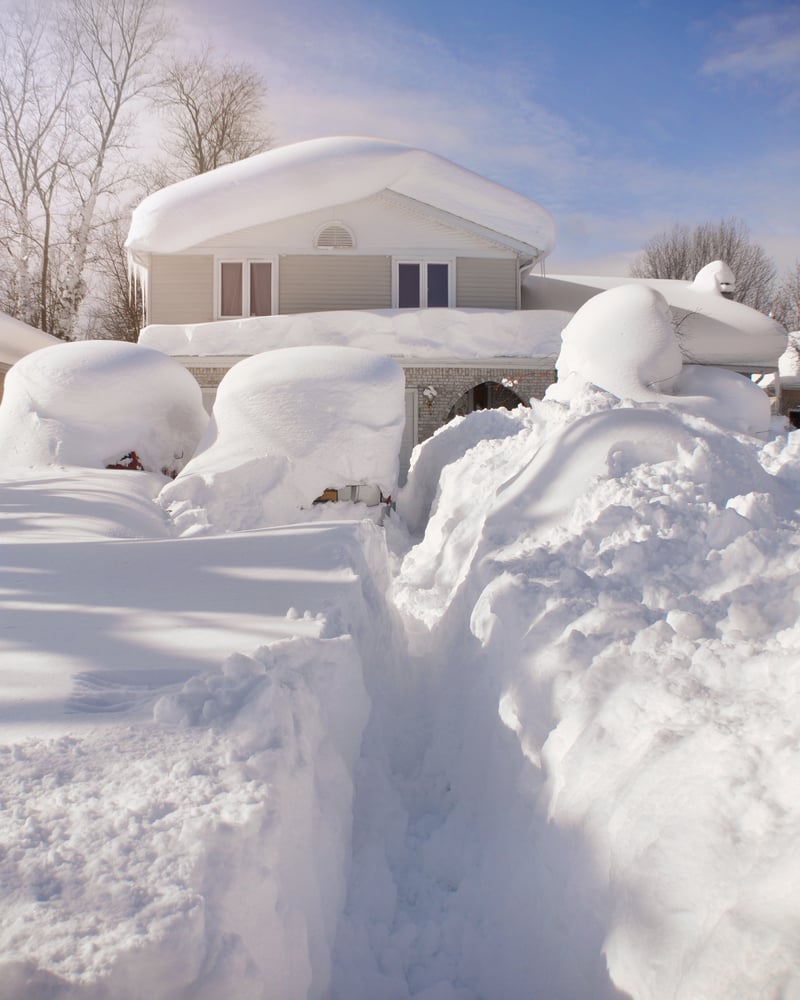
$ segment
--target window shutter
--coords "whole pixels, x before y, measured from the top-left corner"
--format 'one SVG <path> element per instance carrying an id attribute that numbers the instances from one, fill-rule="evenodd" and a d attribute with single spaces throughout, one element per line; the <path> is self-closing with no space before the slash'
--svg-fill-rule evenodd
<path id="1" fill-rule="evenodd" d="M 318 233 L 315 245 L 317 249 L 353 249 L 355 245 L 352 232 L 345 226 L 340 223 L 331 223 L 325 227 Z"/>

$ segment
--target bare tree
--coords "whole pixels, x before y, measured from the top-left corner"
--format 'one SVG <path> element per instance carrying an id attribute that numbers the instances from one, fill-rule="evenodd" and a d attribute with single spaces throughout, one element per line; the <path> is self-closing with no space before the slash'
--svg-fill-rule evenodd
<path id="1" fill-rule="evenodd" d="M 94 239 L 97 259 L 97 285 L 95 294 L 88 297 L 84 316 L 85 334 L 94 339 L 111 339 L 136 342 L 143 323 L 143 302 L 129 272 L 127 254 L 124 244 L 128 228 L 130 208 L 115 213 L 100 226 Z"/>
<path id="2" fill-rule="evenodd" d="M 86 293 L 87 268 L 91 263 L 91 245 L 98 207 L 125 179 L 124 152 L 131 133 L 130 105 L 153 81 L 152 58 L 164 31 L 164 14 L 159 0 L 56 0 L 49 9 L 34 5 L 11 14 L 0 52 L 0 206 L 4 228 L 0 248 L 7 256 L 8 279 L 2 291 L 4 306 L 16 316 L 66 338 L 74 337 L 79 310 Z"/>
<path id="3" fill-rule="evenodd" d="M 53 46 L 41 10 L 30 17 L 18 10 L 11 12 L 0 40 L 0 210 L 2 222 L 0 249 L 5 259 L 4 281 L 0 292 L 4 309 L 27 322 L 49 330 L 49 310 L 50 263 L 55 239 L 54 206 L 56 195 L 67 174 L 70 139 L 70 96 L 75 80 L 75 64 L 69 53 Z"/>
<path id="4" fill-rule="evenodd" d="M 273 138 L 266 114 L 266 86 L 261 76 L 247 64 L 216 60 L 208 46 L 198 57 L 172 61 L 162 81 L 158 103 L 166 116 L 167 142 L 170 160 L 159 165 L 159 182 L 169 182 L 205 172 L 271 148 Z"/>
<path id="5" fill-rule="evenodd" d="M 71 315 L 68 328 L 73 329 L 86 290 L 85 279 L 93 227 L 99 203 L 131 178 L 123 155 L 130 144 L 132 127 L 131 104 L 154 83 L 154 56 L 166 30 L 165 16 L 159 0 L 68 0 L 71 19 L 66 28 L 66 36 L 82 75 L 82 85 L 79 91 L 81 114 L 76 128 L 81 140 L 80 156 L 71 171 L 74 207 L 70 227 L 70 251 L 62 298 Z"/>
<path id="6" fill-rule="evenodd" d="M 780 282 L 775 295 L 774 316 L 790 331 L 800 331 L 800 258 L 799 257 Z"/>
<path id="7" fill-rule="evenodd" d="M 631 267 L 631 275 L 636 277 L 692 280 L 705 265 L 715 260 L 722 260 L 732 269 L 736 280 L 734 299 L 766 312 L 772 307 L 776 266 L 760 245 L 751 240 L 748 228 L 742 220 L 731 218 L 716 223 L 706 222 L 692 229 L 682 225 L 676 225 L 669 231 L 654 236 L 645 246 Z"/>

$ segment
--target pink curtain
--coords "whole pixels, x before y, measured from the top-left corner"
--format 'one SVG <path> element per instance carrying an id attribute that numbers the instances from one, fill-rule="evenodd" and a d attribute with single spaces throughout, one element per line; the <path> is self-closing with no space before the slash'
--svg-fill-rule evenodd
<path id="1" fill-rule="evenodd" d="M 267 262 L 251 262 L 250 267 L 250 316 L 266 316 L 271 315 L 271 264 Z"/>
<path id="2" fill-rule="evenodd" d="M 225 316 L 242 316 L 243 312 L 242 305 L 242 262 L 222 262 L 221 267 L 221 276 L 220 315 Z"/>

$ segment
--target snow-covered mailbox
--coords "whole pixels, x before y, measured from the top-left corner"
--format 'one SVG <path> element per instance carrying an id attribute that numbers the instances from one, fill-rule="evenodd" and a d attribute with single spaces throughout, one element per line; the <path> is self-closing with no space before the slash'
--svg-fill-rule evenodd
<path id="1" fill-rule="evenodd" d="M 404 451 L 430 434 L 454 412 L 499 402 L 517 403 L 542 394 L 553 380 L 559 333 L 568 316 L 520 313 L 522 279 L 554 247 L 555 227 L 549 212 L 535 202 L 429 152 L 385 140 L 347 137 L 318 139 L 278 148 L 167 187 L 144 200 L 134 212 L 126 248 L 144 298 L 147 323 L 139 341 L 179 358 L 196 375 L 210 403 L 221 378 L 238 359 L 269 349 L 293 346 L 340 345 L 368 348 L 394 357 L 405 371 L 407 419 Z"/>

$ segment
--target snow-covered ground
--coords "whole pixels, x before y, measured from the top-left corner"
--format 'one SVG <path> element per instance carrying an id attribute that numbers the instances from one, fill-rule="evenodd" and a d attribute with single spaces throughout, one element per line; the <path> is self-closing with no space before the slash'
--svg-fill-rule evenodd
<path id="1" fill-rule="evenodd" d="M 181 537 L 158 493 L 175 487 L 160 473 L 4 462 L 0 527 L 3 536 L 0 729 L 0 996 L 4 998 L 324 998 L 328 1000 L 661 999 L 800 998 L 800 441 L 778 420 L 765 429 L 751 391 L 700 370 L 672 370 L 662 301 L 617 295 L 612 325 L 597 302 L 565 335 L 560 387 L 528 410 L 479 412 L 452 422 L 418 450 L 409 478 L 384 526 L 327 504 L 301 523 L 225 533 L 222 523 Z M 632 309 L 657 350 L 627 336 Z M 621 361 L 603 388 L 609 342 Z M 594 348 L 582 336 L 594 321 Z"/>

